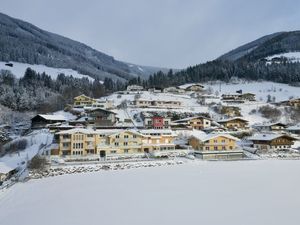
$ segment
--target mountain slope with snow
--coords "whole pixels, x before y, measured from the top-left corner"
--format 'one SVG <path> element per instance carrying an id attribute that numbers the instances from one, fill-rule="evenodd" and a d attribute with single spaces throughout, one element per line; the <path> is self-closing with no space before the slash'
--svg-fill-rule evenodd
<path id="1" fill-rule="evenodd" d="M 300 51 L 300 31 L 292 31 L 288 32 L 280 32 L 265 36 L 247 44 L 237 48 L 219 57 L 220 60 L 225 60 L 234 61 L 241 60 L 254 61 L 261 60 L 268 57 L 279 54 Z"/>
<path id="2" fill-rule="evenodd" d="M 25 63 L 13 62 L 9 62 L 13 64 L 13 66 L 11 67 L 6 65 L 5 66 L 6 62 L 0 62 L 0 70 L 8 70 L 12 72 L 12 74 L 14 74 L 16 78 L 20 78 L 23 77 L 25 72 L 27 68 L 30 68 L 34 70 L 38 73 L 42 73 L 44 72 L 48 75 L 53 79 L 56 79 L 59 74 L 62 73 L 66 75 L 67 76 L 71 76 L 71 75 L 76 78 L 87 78 L 91 81 L 95 80 L 90 76 L 81 74 L 74 70 L 70 69 L 56 68 L 48 67 L 44 65 L 33 65 Z"/>
<path id="3" fill-rule="evenodd" d="M 138 76 L 147 77 L 154 71 L 156 72 L 162 68 L 140 66 L 119 61 L 108 55 L 98 51 L 84 44 L 56 34 L 45 31 L 31 24 L 18 19 L 13 18 L 1 13 L 0 14 L 0 60 L 5 62 L 12 61 L 30 64 L 44 65 L 49 67 L 70 69 L 75 70 L 80 74 L 85 74 L 94 78 L 98 78 L 102 80 L 105 78 L 109 78 L 121 80 L 127 80 Z"/>

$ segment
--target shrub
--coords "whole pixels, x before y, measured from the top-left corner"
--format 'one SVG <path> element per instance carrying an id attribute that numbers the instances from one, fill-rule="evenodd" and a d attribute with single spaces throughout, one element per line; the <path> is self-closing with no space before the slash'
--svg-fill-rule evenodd
<path id="1" fill-rule="evenodd" d="M 47 161 L 44 157 L 37 155 L 33 157 L 30 161 L 28 165 L 28 168 L 32 170 L 44 170 L 46 166 L 47 162 Z"/>
<path id="2" fill-rule="evenodd" d="M 3 147 L 3 149 L 5 152 L 6 153 L 12 153 L 21 151 L 26 149 L 27 145 L 28 144 L 27 139 L 19 139 L 14 141 L 13 141 L 7 144 Z"/>
<path id="3" fill-rule="evenodd" d="M 264 106 L 260 107 L 258 111 L 262 114 L 263 117 L 268 118 L 272 120 L 274 120 L 278 119 L 281 115 L 282 114 L 280 110 L 276 108 L 272 107 L 268 105 L 266 106 Z"/>

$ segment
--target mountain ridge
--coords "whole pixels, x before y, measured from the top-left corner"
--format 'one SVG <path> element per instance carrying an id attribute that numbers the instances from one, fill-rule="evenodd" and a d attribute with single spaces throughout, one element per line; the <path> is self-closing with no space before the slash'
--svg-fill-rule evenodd
<path id="1" fill-rule="evenodd" d="M 114 57 L 99 51 L 85 44 L 51 32 L 46 31 L 32 24 L 22 20 L 8 16 L 0 12 L 0 61 L 13 61 L 32 64 L 39 64 L 56 68 L 63 68 L 74 69 L 80 73 L 89 75 L 89 76 L 103 80 L 105 78 L 111 78 L 114 80 L 120 80 L 125 81 L 135 77 L 140 76 L 143 78 L 148 76 L 152 73 L 161 70 L 166 70 L 168 69 L 146 66 L 142 66 L 132 63 L 128 63 L 117 60 Z"/>

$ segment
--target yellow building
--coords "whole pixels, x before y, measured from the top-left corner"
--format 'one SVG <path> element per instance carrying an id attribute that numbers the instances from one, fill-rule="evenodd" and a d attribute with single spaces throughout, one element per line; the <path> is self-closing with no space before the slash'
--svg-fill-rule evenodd
<path id="1" fill-rule="evenodd" d="M 105 157 L 110 155 L 123 154 L 139 154 L 150 153 L 154 151 L 173 150 L 175 149 L 175 144 L 173 143 L 175 136 L 171 131 L 161 130 L 158 131 L 154 130 L 141 131 L 129 130 L 98 130 L 79 128 L 62 131 L 57 133 L 58 139 L 58 149 L 52 151 L 52 155 L 68 156 L 66 155 L 78 156 L 97 155 L 101 157 Z"/>
<path id="2" fill-rule="evenodd" d="M 97 103 L 97 100 L 92 98 L 85 95 L 81 95 L 74 98 L 74 107 L 83 107 L 88 106 L 88 107 L 90 106 L 91 108 L 92 105 Z"/>
<path id="3" fill-rule="evenodd" d="M 248 127 L 248 123 L 250 123 L 246 120 L 238 117 L 234 118 L 231 118 L 218 121 L 219 124 L 228 129 L 232 130 L 247 129 Z"/>
<path id="4" fill-rule="evenodd" d="M 227 134 L 204 134 L 206 133 L 198 135 L 193 135 L 189 140 L 189 145 L 191 145 L 195 151 L 195 153 L 200 155 L 204 159 L 223 159 L 242 158 L 244 153 L 240 150 L 239 150 L 236 143 L 239 139 L 231 135 Z"/>

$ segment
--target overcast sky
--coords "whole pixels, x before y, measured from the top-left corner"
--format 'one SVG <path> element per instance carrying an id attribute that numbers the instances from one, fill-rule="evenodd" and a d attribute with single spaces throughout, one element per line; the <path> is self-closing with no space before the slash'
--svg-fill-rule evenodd
<path id="1" fill-rule="evenodd" d="M 84 0 L 0 0 L 1 12 L 20 19 L 25 20 L 41 28 L 82 42 L 98 50 L 113 56 L 117 59 L 137 64 L 177 68 L 181 68 L 214 59 L 224 53 L 230 50 L 264 35 L 276 32 L 300 29 L 300 1 L 296 0 Z"/>

